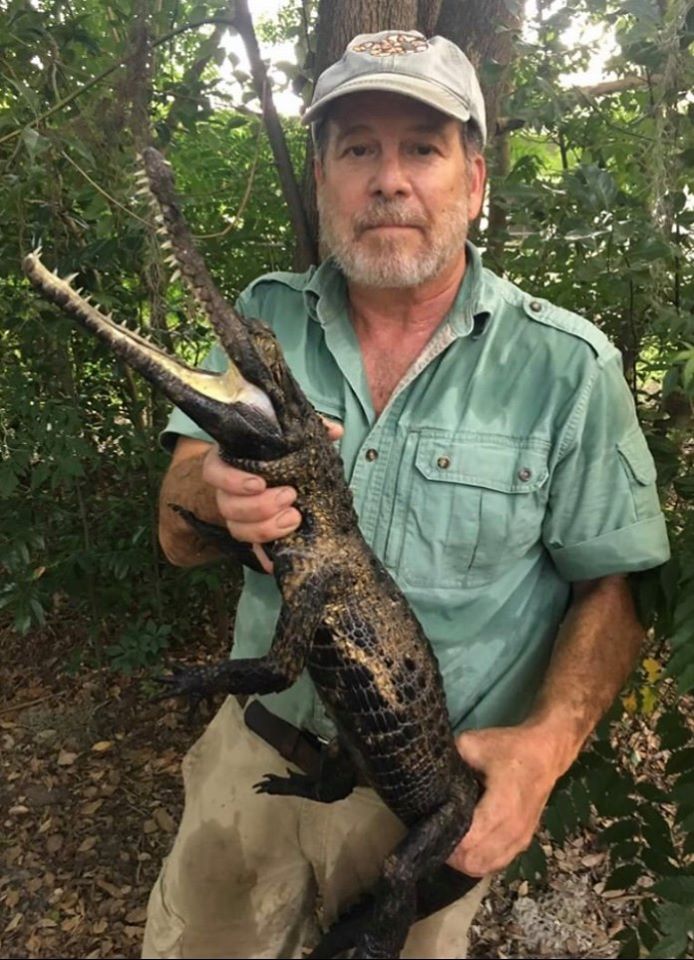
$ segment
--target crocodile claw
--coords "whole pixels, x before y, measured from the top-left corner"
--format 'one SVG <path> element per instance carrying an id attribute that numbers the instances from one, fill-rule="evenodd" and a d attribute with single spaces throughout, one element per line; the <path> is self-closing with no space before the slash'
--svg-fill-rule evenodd
<path id="1" fill-rule="evenodd" d="M 294 796 L 299 795 L 304 796 L 305 784 L 307 779 L 305 775 L 296 773 L 287 767 L 287 776 L 284 777 L 269 773 L 264 775 L 262 779 L 253 785 L 253 788 L 257 794 L 287 795 Z"/>
<path id="2" fill-rule="evenodd" d="M 153 678 L 154 682 L 164 687 L 163 691 L 150 698 L 150 703 L 156 703 L 176 697 L 185 697 L 188 706 L 187 717 L 187 723 L 191 726 L 198 713 L 201 700 L 207 700 L 209 704 L 212 698 L 209 684 L 208 671 L 204 668 L 188 668 L 174 665 L 171 676 L 158 676 Z"/>

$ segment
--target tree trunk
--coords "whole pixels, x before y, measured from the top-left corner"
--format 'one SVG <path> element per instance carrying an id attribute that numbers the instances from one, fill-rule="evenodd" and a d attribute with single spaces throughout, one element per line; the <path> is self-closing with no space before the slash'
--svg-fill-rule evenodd
<path id="1" fill-rule="evenodd" d="M 508 92 L 512 65 L 515 55 L 514 37 L 521 31 L 524 4 L 521 0 L 443 0 L 436 33 L 446 36 L 460 46 L 478 71 L 485 101 L 488 138 L 489 199 L 487 241 L 488 260 L 498 272 L 503 272 L 503 251 L 507 233 L 506 209 L 500 196 L 500 189 L 509 171 L 510 152 L 507 132 L 497 124 L 503 101 Z M 494 71 L 485 71 L 485 65 L 494 65 Z"/>

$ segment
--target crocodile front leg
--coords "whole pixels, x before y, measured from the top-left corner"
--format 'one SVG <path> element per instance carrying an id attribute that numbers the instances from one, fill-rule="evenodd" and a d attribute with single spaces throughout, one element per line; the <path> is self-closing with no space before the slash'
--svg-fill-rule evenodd
<path id="1" fill-rule="evenodd" d="M 155 702 L 177 696 L 187 697 L 191 706 L 215 694 L 264 694 L 282 691 L 294 683 L 304 668 L 310 651 L 313 637 L 321 622 L 327 593 L 334 577 L 333 571 L 323 569 L 315 572 L 298 585 L 284 601 L 271 647 L 266 656 L 260 658 L 227 660 L 206 667 L 194 667 L 180 670 L 170 677 L 157 677 L 157 682 L 168 688 L 155 698 Z"/>
<path id="2" fill-rule="evenodd" d="M 250 544 L 236 540 L 229 532 L 226 527 L 200 520 L 195 514 L 180 505 L 172 503 L 168 506 L 182 517 L 204 542 L 215 547 L 225 556 L 262 574 L 263 569 Z"/>

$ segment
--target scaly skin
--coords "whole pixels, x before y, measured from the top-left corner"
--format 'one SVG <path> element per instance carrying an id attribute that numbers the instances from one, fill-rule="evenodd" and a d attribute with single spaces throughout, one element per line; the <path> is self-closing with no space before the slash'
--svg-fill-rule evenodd
<path id="1" fill-rule="evenodd" d="M 267 778 L 256 787 L 261 792 L 298 794 L 329 802 L 346 795 L 355 783 L 344 763 L 346 755 L 358 766 L 389 808 L 411 829 L 385 863 L 373 910 L 363 911 L 357 924 L 343 923 L 344 941 L 352 944 L 357 957 L 397 957 L 417 910 L 416 882 L 437 872 L 468 828 L 479 789 L 473 773 L 459 757 L 450 728 L 438 664 L 426 636 L 394 581 L 366 544 L 360 532 L 340 460 L 320 420 L 291 375 L 275 337 L 263 324 L 240 317 L 218 292 L 195 248 L 174 196 L 171 174 L 161 156 L 149 148 L 144 155 L 148 184 L 156 198 L 175 261 L 230 357 L 228 377 L 191 370 L 103 315 L 31 254 L 24 261 L 25 271 L 40 292 L 105 341 L 121 357 L 161 389 L 219 443 L 221 456 L 233 466 L 263 476 L 270 486 L 294 486 L 300 493 L 295 505 L 304 518 L 298 530 L 269 546 L 283 605 L 270 653 L 257 660 L 225 660 L 211 668 L 193 668 L 166 679 L 168 696 L 186 695 L 196 700 L 216 692 L 261 694 L 287 688 L 306 667 L 338 729 L 340 749 L 318 784 L 307 777 Z M 460 884 L 450 899 L 461 895 Z"/>

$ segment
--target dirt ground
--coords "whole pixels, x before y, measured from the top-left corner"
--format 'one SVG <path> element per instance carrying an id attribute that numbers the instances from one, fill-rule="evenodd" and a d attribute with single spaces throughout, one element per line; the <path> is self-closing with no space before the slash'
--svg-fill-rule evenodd
<path id="1" fill-rule="evenodd" d="M 0 822 L 0 956 L 4 958 L 135 958 L 139 956 L 148 892 L 173 839 L 182 805 L 180 760 L 201 727 L 190 729 L 181 709 L 147 702 L 151 689 L 145 676 L 120 677 L 102 670 L 86 670 L 73 677 L 64 672 L 65 644 L 47 634 L 19 640 L 8 634 L 2 637 L 3 677 L 0 705 Z M 592 834 L 584 832 L 560 848 L 544 843 L 550 873 L 541 886 L 497 879 L 472 929 L 471 958 L 605 958 L 618 956 L 615 934 L 632 922 L 639 900 L 648 890 L 629 893 L 603 890 L 608 865 Z M 210 653 L 205 648 L 187 653 L 187 659 L 204 659 Z"/>

